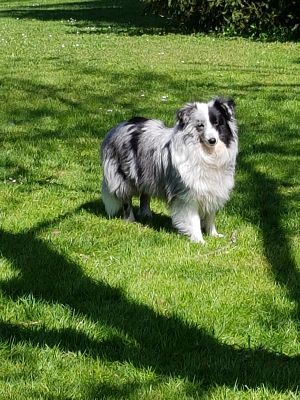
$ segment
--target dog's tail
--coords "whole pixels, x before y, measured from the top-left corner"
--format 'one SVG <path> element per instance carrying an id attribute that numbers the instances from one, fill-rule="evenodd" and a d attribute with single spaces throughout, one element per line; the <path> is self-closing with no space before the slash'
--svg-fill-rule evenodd
<path id="1" fill-rule="evenodd" d="M 105 208 L 106 211 L 109 217 L 113 217 L 114 216 L 118 213 L 122 206 L 122 202 L 113 194 L 109 192 L 105 179 L 103 179 L 102 186 L 102 200 L 104 204 Z"/>

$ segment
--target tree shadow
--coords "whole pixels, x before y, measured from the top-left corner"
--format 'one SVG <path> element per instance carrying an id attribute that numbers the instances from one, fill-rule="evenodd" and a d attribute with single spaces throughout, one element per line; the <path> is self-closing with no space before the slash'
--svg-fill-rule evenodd
<path id="1" fill-rule="evenodd" d="M 290 298 L 296 304 L 296 313 L 295 317 L 298 321 L 300 314 L 300 271 L 295 259 L 288 236 L 282 222 L 287 214 L 287 207 L 278 188 L 279 182 L 258 169 L 253 162 L 247 161 L 247 156 L 245 155 L 239 159 L 239 166 L 248 176 L 247 182 L 239 185 L 239 190 L 247 195 L 249 207 L 251 207 L 252 212 L 246 211 L 249 209 L 245 203 L 239 211 L 242 217 L 254 225 L 260 228 L 265 255 L 271 267 L 271 271 L 274 277 L 275 281 L 285 288 Z M 268 154 L 272 151 L 282 156 L 285 153 L 276 145 L 263 146 L 261 155 L 266 150 Z M 297 195 L 293 196 L 296 202 L 300 200 L 299 194 L 296 200 Z M 285 182 L 290 186 L 292 183 Z"/>
<path id="2" fill-rule="evenodd" d="M 281 216 L 279 211 L 284 209 L 284 202 L 277 188 L 278 182 L 255 169 L 254 165 L 247 161 L 248 156 L 255 155 L 279 155 L 287 159 L 292 156 L 297 158 L 299 154 L 299 144 L 286 146 L 285 141 L 289 144 L 291 139 L 297 140 L 297 135 L 289 125 L 283 122 L 281 126 L 271 127 L 262 117 L 252 121 L 246 116 L 246 124 L 251 123 L 252 128 L 265 132 L 271 129 L 281 132 L 281 141 L 265 143 L 250 143 L 245 140 L 244 150 L 239 154 L 238 167 L 246 172 L 249 178 L 246 184 L 239 187 L 242 192 L 249 195 L 248 205 L 259 212 L 254 217 L 246 212 L 246 207 L 238 207 L 240 214 L 247 220 L 256 225 L 260 225 L 262 229 L 265 251 L 275 272 L 280 270 L 279 259 L 276 255 L 277 250 L 284 248 L 285 252 L 278 253 L 287 255 L 287 265 L 291 265 L 293 271 L 298 269 L 291 255 L 290 247 L 280 220 Z M 117 88 L 107 95 L 99 94 L 96 100 L 94 97 L 91 101 L 100 104 L 114 102 L 118 105 L 124 103 L 124 93 L 128 92 L 130 87 L 144 87 L 149 91 L 153 90 L 152 82 L 161 81 L 170 93 L 176 87 L 176 93 L 185 93 L 186 80 L 175 80 L 167 74 L 147 73 L 149 74 L 135 73 L 132 79 L 130 74 L 116 73 L 108 73 L 97 68 L 84 69 L 83 65 L 68 65 L 68 69 L 74 68 L 92 76 L 103 75 L 107 76 L 108 81 L 122 82 L 122 88 Z M 71 98 L 69 92 L 54 85 L 46 85 L 36 84 L 30 80 L 20 79 L 16 82 L 26 96 L 34 96 L 37 92 L 39 97 L 45 101 L 49 98 L 61 103 L 67 107 L 66 113 L 70 113 L 74 109 L 87 115 L 88 108 L 84 101 L 75 103 Z M 72 133 L 66 132 L 68 139 L 72 135 L 77 137 L 79 131 L 88 131 L 88 134 L 99 138 L 105 134 L 108 129 L 116 123 L 115 118 L 109 114 L 102 117 L 106 119 L 100 128 L 98 124 L 72 128 Z M 44 106 L 39 110 L 29 113 L 27 106 L 22 103 L 19 108 L 12 110 L 16 120 L 21 122 L 29 117 L 38 124 L 41 116 L 47 115 L 51 116 L 60 114 Z M 55 131 L 45 131 L 41 128 L 27 136 L 22 135 L 22 141 L 43 140 L 63 137 L 66 131 L 65 126 Z M 155 118 L 160 116 L 152 112 L 151 107 L 143 103 L 136 105 L 133 99 L 129 101 L 126 96 L 127 106 L 131 111 L 128 117 L 140 114 Z M 250 102 L 256 95 L 257 83 L 251 82 L 246 85 L 233 84 L 230 91 L 237 93 L 246 92 Z M 200 84 L 203 92 L 214 92 L 227 89 L 226 85 L 222 85 L 207 81 L 198 81 L 191 93 L 198 92 Z M 259 89 L 267 87 L 271 91 L 278 89 L 290 93 L 290 85 L 285 83 L 260 84 Z M 156 215 L 153 221 L 153 227 L 158 230 L 161 225 L 170 228 L 170 221 L 167 217 Z M 103 206 L 95 204 L 90 204 L 90 212 L 104 214 Z M 17 140 L 11 133 L 7 136 L 7 140 Z M 281 98 L 276 100 L 276 107 L 280 107 Z M 270 101 L 274 104 L 273 94 L 271 92 Z M 249 192 L 249 181 L 254 189 Z M 272 215 L 268 215 L 269 206 L 272 211 Z M 284 282 L 282 274 L 277 278 Z M 285 262 L 281 259 L 280 263 L 284 266 Z M 290 279 L 286 277 L 287 285 Z M 61 124 L 66 124 L 64 119 Z M 269 191 L 264 191 L 267 186 Z M 170 108 L 168 104 L 163 106 Z M 171 112 L 175 114 L 175 108 Z M 190 94 L 191 99 L 194 94 Z"/>
<path id="3" fill-rule="evenodd" d="M 173 232 L 173 233 L 177 232 L 172 225 L 171 218 L 168 216 L 160 213 L 160 215 L 152 210 L 152 218 L 141 219 L 138 215 L 139 208 L 137 206 L 133 206 L 133 210 L 135 217 L 136 221 L 134 222 L 150 228 L 156 231 L 161 231 L 163 230 L 169 232 Z M 85 203 L 80 206 L 77 210 L 84 210 L 91 214 L 105 218 L 109 219 L 105 210 L 104 204 L 101 199 L 97 200 L 92 200 Z M 120 212 L 116 218 L 122 218 L 122 212 Z"/>
<path id="4" fill-rule="evenodd" d="M 61 85 L 37 83 L 34 79 L 20 78 L 9 78 L 2 82 L 8 92 L 13 92 L 13 88 L 17 85 L 23 96 L 31 101 L 19 101 L 14 104 L 14 108 L 9 107 L 5 109 L 7 124 L 13 125 L 4 140 L 14 142 L 18 136 L 14 136 L 14 129 L 30 121 L 36 127 L 21 138 L 23 142 L 30 141 L 34 138 L 37 143 L 41 140 L 45 142 L 54 138 L 64 139 L 77 138 L 79 134 L 86 134 L 100 139 L 113 125 L 127 118 L 142 114 L 151 117 L 156 117 L 153 108 L 153 103 L 149 104 L 147 100 L 141 99 L 140 91 L 141 87 L 146 92 L 151 92 L 159 80 L 166 83 L 168 91 L 173 87 L 173 80 L 167 74 L 152 72 L 115 73 L 101 68 L 93 68 L 77 63 L 64 65 L 66 71 L 71 71 L 75 74 L 84 74 L 92 79 L 98 76 L 103 76 L 108 85 L 112 85 L 112 90 L 107 93 L 103 92 L 102 86 L 91 93 L 82 93 L 79 97 L 75 84 L 73 89 L 69 87 L 62 87 Z M 57 122 L 54 130 L 45 124 L 44 117 L 54 118 Z M 84 118 L 75 121 L 71 119 L 75 112 L 83 114 Z M 139 93 L 132 96 L 127 96 L 134 88 Z M 175 116 L 176 108 L 174 107 L 169 115 Z M 38 107 L 30 102 L 34 99 L 38 103 Z M 163 108 L 170 108 L 169 104 L 162 104 Z M 156 102 L 162 103 L 159 94 Z M 92 114 L 93 118 L 85 118 Z M 116 86 L 111 82 L 117 82 Z"/>
<path id="5" fill-rule="evenodd" d="M 102 281 L 96 281 L 83 274 L 79 265 L 69 260 L 36 236 L 40 230 L 54 223 L 49 221 L 22 233 L 12 233 L 1 229 L 0 234 L 0 252 L 3 257 L 10 261 L 13 268 L 18 272 L 18 276 L 0 283 L 0 287 L 4 295 L 15 300 L 23 296 L 33 295 L 35 299 L 68 306 L 72 311 L 85 317 L 94 323 L 117 329 L 118 333 L 106 339 L 96 339 L 77 329 L 64 328 L 60 329 L 48 329 L 42 326 L 27 326 L 5 322 L 0 323 L 1 340 L 9 342 L 28 342 L 35 346 L 57 346 L 64 351 L 78 351 L 110 361 L 129 362 L 138 368 L 150 368 L 156 373 L 165 377 L 175 376 L 187 378 L 200 388 L 208 388 L 217 385 L 225 385 L 229 387 L 241 387 L 256 388 L 262 384 L 280 391 L 295 390 L 300 383 L 300 356 L 290 357 L 263 349 L 251 349 L 239 348 L 221 343 L 208 332 L 199 327 L 185 322 L 175 315 L 165 316 L 156 312 L 148 306 L 132 300 L 119 288 L 113 287 Z M 133 341 L 124 340 L 124 334 Z"/>
<path id="6" fill-rule="evenodd" d="M 57 346 L 65 351 L 81 351 L 92 356 L 114 361 L 131 362 L 138 368 L 151 368 L 158 374 L 165 376 L 176 376 L 186 378 L 202 387 L 213 387 L 218 384 L 233 387 L 244 387 L 255 388 L 262 385 L 279 390 L 295 390 L 300 384 L 300 357 L 289 357 L 263 349 L 241 349 L 221 343 L 210 333 L 197 326 L 191 325 L 172 315 L 167 317 L 157 313 L 150 307 L 136 302 L 126 296 L 121 289 L 112 287 L 104 282 L 97 282 L 84 275 L 79 265 L 71 261 L 37 237 L 38 233 L 49 225 L 58 221 L 46 221 L 30 230 L 19 233 L 13 233 L 0 229 L 0 254 L 9 261 L 18 273 L 17 277 L 0 283 L 0 287 L 5 295 L 13 299 L 32 294 L 36 298 L 46 302 L 66 305 L 93 322 L 103 324 L 117 329 L 121 334 L 106 340 L 97 340 L 78 330 L 67 328 L 57 330 L 40 327 L 31 327 L 2 322 L 0 326 L 1 339 L 10 342 L 26 341 L 37 346 Z M 299 304 L 299 272 L 293 258 L 290 244 L 281 220 L 285 205 L 278 188 L 278 182 L 259 170 L 247 160 L 250 150 L 239 158 L 239 167 L 248 174 L 247 182 L 238 189 L 247 195 L 248 201 L 237 208 L 244 219 L 261 228 L 265 255 L 269 262 L 277 282 L 286 288 L 292 300 Z M 277 144 L 252 146 L 252 150 L 257 152 L 285 154 L 289 152 Z M 99 216 L 104 214 L 103 204 L 97 201 L 92 201 L 81 205 L 81 209 Z M 168 226 L 171 221 L 163 216 L 154 216 L 154 227 Z M 244 90 L 250 95 L 254 85 L 235 85 L 230 89 L 237 92 Z M 183 80 L 176 83 L 170 79 L 167 88 L 176 87 L 176 94 L 185 88 Z M 223 89 L 207 81 L 203 86 L 202 91 Z M 53 88 L 49 95 L 63 102 L 65 97 Z M 130 345 L 122 339 L 122 332 L 137 342 L 138 346 Z M 136 78 L 136 86 L 146 78 L 139 74 Z M 253 214 L 249 214 L 246 209 L 246 204 L 257 211 Z M 69 107 L 81 107 L 81 105 L 65 103 Z M 112 99 L 121 93 L 111 93 Z M 45 138 L 45 132 L 40 132 L 40 138 Z M 44 96 L 48 93 L 48 88 L 44 87 Z M 31 117 L 39 118 L 39 113 Z M 297 157 L 297 152 L 293 150 L 293 155 Z M 198 89 L 199 81 L 194 87 Z M 34 92 L 34 87 L 28 94 Z"/>
<path id="7" fill-rule="evenodd" d="M 238 168 L 246 173 L 248 178 L 244 184 L 240 184 L 239 190 L 245 195 L 246 204 L 237 205 L 237 210 L 244 219 L 261 228 L 265 254 L 272 268 L 276 281 L 288 289 L 292 300 L 299 304 L 299 272 L 297 264 L 292 255 L 292 249 L 281 221 L 284 217 L 285 203 L 278 189 L 278 181 L 259 171 L 252 162 L 247 161 L 249 156 L 260 156 L 277 155 L 287 160 L 291 157 L 299 157 L 299 152 L 296 144 L 291 148 L 290 139 L 297 140 L 297 136 L 285 122 L 275 127 L 267 125 L 267 121 L 258 118 L 254 121 L 247 121 L 247 115 L 245 124 L 249 123 L 253 127 L 263 133 L 271 129 L 281 132 L 281 141 L 274 141 L 266 143 L 260 143 L 244 140 L 244 148 L 239 157 Z M 73 107 L 85 114 L 88 112 L 84 103 L 76 103 L 68 99 L 68 94 L 63 89 L 45 85 L 35 85 L 29 80 L 19 80 L 18 84 L 28 96 L 33 96 L 35 92 L 44 99 L 51 98 L 62 103 L 68 107 L 68 113 Z M 142 74 L 134 74 L 134 86 L 139 87 L 146 80 L 147 90 L 152 91 L 151 81 L 161 80 L 170 90 L 176 86 L 176 92 L 184 93 L 185 81 L 175 81 L 166 74 L 159 74 L 151 73 L 146 77 Z M 119 98 L 119 103 L 123 103 L 123 95 L 132 83 L 126 75 L 113 73 L 107 76 L 109 80 L 122 81 L 125 86 L 112 92 L 107 96 L 99 96 L 97 103 L 107 103 Z M 22 141 L 32 141 L 33 134 L 35 139 L 44 139 L 58 137 L 63 137 L 66 128 L 56 132 L 39 130 L 28 135 L 28 140 L 24 134 Z M 148 222 L 149 226 L 156 230 L 165 229 L 172 232 L 171 220 L 163 215 L 155 215 L 152 222 Z M 233 85 L 231 90 L 238 93 L 246 91 L 248 97 L 255 97 L 256 82 L 252 82 L 247 85 Z M 103 206 L 99 201 L 81 206 L 87 211 L 96 215 L 105 215 Z M 132 101 L 127 107 L 133 110 L 132 115 L 139 114 L 138 108 L 143 107 L 142 115 L 160 117 L 152 114 L 149 106 L 142 105 L 138 106 Z M 215 86 L 213 82 L 196 82 L 195 91 L 200 83 L 204 92 L 213 91 L 223 89 L 221 85 Z M 99 133 L 98 121 L 94 128 L 73 129 L 74 135 L 78 136 L 78 131 L 87 130 L 90 135 L 99 137 L 106 132 Z M 20 104 L 20 109 L 14 110 L 15 119 L 23 119 L 26 112 L 26 107 Z M 277 88 L 289 90 L 289 85 L 275 83 L 266 86 L 270 89 Z M 38 120 L 43 113 L 40 109 L 37 114 L 30 114 L 30 118 Z M 84 72 L 96 76 L 102 70 L 92 69 Z M 113 118 L 109 115 L 104 125 L 112 126 L 116 121 L 108 121 Z M 246 208 L 256 209 L 256 213 L 248 213 Z M 11 133 L 7 140 L 15 140 Z M 81 68 L 82 66 L 72 66 L 72 68 Z M 279 98 L 276 104 L 279 108 Z M 28 176 L 29 171 L 24 169 Z M 69 131 L 66 136 L 70 137 Z M 52 109 L 51 113 L 56 114 Z M 294 164 L 294 161 L 288 161 Z"/>
<path id="8" fill-rule="evenodd" d="M 154 34 L 165 32 L 167 28 L 165 21 L 161 18 L 150 15 L 145 15 L 143 6 L 141 2 L 137 0 L 116 0 L 112 2 L 108 0 L 94 0 L 92 1 L 81 1 L 65 2 L 43 5 L 35 4 L 31 6 L 25 5 L 21 7 L 12 7 L 9 9 L 0 11 L 0 16 L 5 17 L 11 17 L 21 19 L 34 19 L 44 21 L 64 21 L 76 29 L 76 33 L 125 33 L 129 35 Z"/>
<path id="9" fill-rule="evenodd" d="M 35 123 L 39 128 L 30 131 L 30 135 L 24 135 L 21 140 L 28 141 L 51 140 L 55 137 L 61 139 L 75 137 L 79 134 L 86 134 L 100 139 L 110 128 L 124 119 L 139 115 L 151 118 L 163 118 L 167 125 L 173 124 L 176 110 L 182 102 L 197 100 L 207 100 L 216 94 L 221 94 L 228 90 L 228 86 L 215 83 L 204 78 L 199 80 L 189 87 L 188 97 L 186 97 L 186 79 L 175 79 L 167 73 L 149 72 L 138 72 L 128 73 L 108 71 L 104 69 L 92 67 L 78 63 L 67 63 L 64 68 L 74 74 L 83 74 L 92 78 L 99 76 L 105 77 L 101 85 L 123 82 L 114 86 L 110 92 L 104 94 L 102 89 L 96 90 L 92 93 L 78 95 L 75 84 L 73 91 L 70 87 L 62 87 L 58 85 L 38 83 L 31 79 L 6 79 L 3 83 L 10 91 L 16 84 L 24 97 L 38 100 L 39 106 L 30 108 L 30 102 L 21 101 L 15 104 L 14 109 L 7 108 L 7 123 L 12 122 L 17 127 L 29 120 Z M 252 82 L 247 85 L 232 84 L 230 89 L 232 96 L 241 97 L 246 94 L 249 100 L 255 99 L 265 85 Z M 176 105 L 170 102 L 162 103 L 159 93 L 156 99 L 140 98 L 140 87 L 147 94 L 156 91 L 157 81 L 162 83 L 162 93 L 168 93 L 169 97 L 176 98 Z M 290 86 L 275 83 L 267 86 L 273 97 L 276 90 L 290 92 Z M 50 129 L 44 122 L 45 117 L 55 117 L 58 126 L 54 129 Z M 70 121 L 68 117 L 72 116 L 75 111 L 83 114 L 85 118 Z M 11 131 L 5 140 L 13 141 L 17 139 Z M 261 126 L 261 121 L 257 120 L 251 121 L 252 127 Z M 288 127 L 282 126 L 283 134 L 289 131 Z M 165 121 L 165 114 L 170 116 L 169 121 Z M 199 97 L 199 85 L 203 94 Z M 283 101 L 282 97 L 278 97 L 277 102 Z M 108 112 L 107 107 L 112 107 L 112 112 Z M 134 96 L 127 95 L 132 92 L 136 92 Z M 86 117 L 92 114 L 90 120 Z M 156 108 L 160 109 L 159 113 L 155 110 Z"/>

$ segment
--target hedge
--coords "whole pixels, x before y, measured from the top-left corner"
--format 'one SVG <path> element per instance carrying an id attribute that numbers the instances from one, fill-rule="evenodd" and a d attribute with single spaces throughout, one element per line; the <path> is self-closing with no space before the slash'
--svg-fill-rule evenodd
<path id="1" fill-rule="evenodd" d="M 256 37 L 265 35 L 266 37 L 275 36 L 281 36 L 291 38 L 299 38 L 300 1 L 296 0 L 282 1 L 284 0 L 265 0 L 261 1 L 245 0 L 141 0 L 145 5 L 146 12 L 158 14 L 168 18 L 177 29 L 181 31 L 192 32 L 211 32 L 235 35 L 243 35 Z"/>

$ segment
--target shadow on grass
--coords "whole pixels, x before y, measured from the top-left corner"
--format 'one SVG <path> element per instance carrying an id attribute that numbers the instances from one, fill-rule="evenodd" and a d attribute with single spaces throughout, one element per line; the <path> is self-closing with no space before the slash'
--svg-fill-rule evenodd
<path id="1" fill-rule="evenodd" d="M 172 225 L 171 218 L 166 215 L 162 214 L 158 214 L 152 211 L 152 218 L 143 219 L 139 219 L 138 214 L 138 207 L 133 206 L 133 209 L 136 221 L 135 223 L 139 223 L 143 225 L 151 228 L 154 230 L 159 231 L 164 230 L 168 232 L 177 232 Z M 90 201 L 80 206 L 78 210 L 84 210 L 88 212 L 97 216 L 101 216 L 105 218 L 108 218 L 103 202 L 100 200 L 93 200 L 95 201 Z M 122 218 L 121 212 L 118 217 Z"/>
<path id="2" fill-rule="evenodd" d="M 246 161 L 246 157 L 239 158 L 239 167 L 248 174 L 248 178 L 245 184 L 240 186 L 240 190 L 247 195 L 249 204 L 255 213 L 247 213 L 247 206 L 240 210 L 241 216 L 260 228 L 262 235 L 263 246 L 265 255 L 271 267 L 274 278 L 279 284 L 285 288 L 290 298 L 296 304 L 296 321 L 300 316 L 300 271 L 293 254 L 290 242 L 283 223 L 288 212 L 286 203 L 283 199 L 279 189 L 279 182 L 265 173 L 259 171 L 253 162 Z M 261 149 L 274 154 L 274 152 L 283 157 L 284 153 L 279 146 L 266 146 Z M 292 186 L 292 183 L 286 181 L 286 186 Z M 296 155 L 291 149 L 289 156 Z M 282 182 L 280 186 L 285 186 Z M 298 202 L 300 199 L 298 193 Z"/>
<path id="3" fill-rule="evenodd" d="M 296 390 L 300 383 L 300 356 L 290 357 L 263 349 L 251 349 L 239 348 L 221 343 L 208 332 L 196 326 L 188 324 L 174 315 L 167 317 L 157 313 L 148 306 L 136 302 L 126 296 L 121 289 L 113 287 L 103 282 L 96 282 L 84 275 L 79 265 L 69 260 L 36 236 L 40 231 L 58 222 L 61 217 L 53 221 L 46 221 L 28 231 L 17 233 L 0 230 L 0 255 L 9 260 L 18 273 L 18 277 L 0 283 L 0 288 L 5 295 L 15 300 L 23 296 L 31 295 L 43 301 L 65 305 L 94 322 L 117 329 L 119 335 L 115 334 L 108 339 L 98 340 L 79 330 L 69 328 L 59 329 L 50 329 L 40 326 L 29 326 L 4 322 L 0 322 L 0 336 L 2 341 L 10 343 L 25 342 L 35 346 L 58 346 L 61 350 L 85 353 L 93 357 L 111 361 L 128 362 L 138 368 L 149 368 L 159 375 L 165 377 L 184 377 L 194 384 L 198 391 L 206 390 L 217 385 L 242 388 L 256 388 L 263 385 L 279 391 Z M 250 196 L 249 203 L 257 212 L 251 216 L 241 209 L 241 213 L 243 217 L 261 228 L 265 254 L 268 259 L 276 281 L 285 287 L 292 300 L 299 304 L 299 274 L 286 233 L 280 221 L 285 211 L 285 206 L 278 189 L 276 181 L 262 173 L 242 156 L 239 167 L 248 173 L 247 183 L 239 188 Z M 82 204 L 75 212 L 82 210 L 99 216 L 104 214 L 103 204 L 97 200 Z M 119 393 L 117 387 L 106 387 L 108 393 Z M 136 390 L 136 386 L 128 385 L 126 394 Z M 159 227 L 164 226 L 166 222 L 155 219 Z M 125 334 L 132 342 L 123 339 Z"/>
<path id="4" fill-rule="evenodd" d="M 76 28 L 76 32 L 89 33 L 125 33 L 130 35 L 153 34 L 161 33 L 166 31 L 165 21 L 162 18 L 149 15 L 145 15 L 142 2 L 138 0 L 116 0 L 113 2 L 108 0 L 80 1 L 70 2 L 55 2 L 44 5 L 38 4 L 11 7 L 0 11 L 0 17 L 11 17 L 21 19 L 34 19 L 44 21 L 66 21 L 72 27 Z"/>
<path id="5" fill-rule="evenodd" d="M 84 275 L 78 265 L 69 261 L 62 255 L 36 237 L 40 227 L 23 233 L 14 234 L 3 230 L 0 231 L 0 252 L 2 256 L 11 261 L 12 265 L 19 273 L 18 277 L 1 283 L 0 287 L 3 293 L 13 299 L 17 299 L 21 296 L 33 295 L 37 299 L 52 303 L 63 304 L 94 322 L 115 328 L 120 332 L 120 336 L 114 336 L 107 340 L 97 340 L 75 329 L 47 329 L 43 327 L 31 327 L 2 322 L 0 326 L 1 341 L 10 342 L 27 342 L 37 346 L 56 346 L 65 351 L 80 351 L 106 360 L 123 362 L 127 361 L 139 368 L 150 368 L 160 375 L 184 377 L 204 388 L 220 385 L 235 387 L 247 386 L 253 388 L 263 385 L 279 390 L 295 390 L 299 384 L 300 368 L 300 357 L 290 357 L 261 349 L 240 349 L 221 343 L 203 329 L 186 323 L 175 316 L 166 317 L 157 313 L 149 307 L 138 303 L 129 298 L 118 288 L 114 288 L 103 282 L 96 282 Z M 137 344 L 129 344 L 121 338 L 124 333 Z"/>
<path id="6" fill-rule="evenodd" d="M 3 105 L 7 115 L 7 122 L 11 129 L 4 140 L 14 142 L 19 139 L 18 127 L 27 123 L 36 124 L 35 129 L 31 129 L 22 136 L 23 141 L 46 142 L 48 138 L 52 143 L 53 138 L 66 139 L 76 138 L 80 135 L 89 135 L 100 139 L 110 128 L 124 119 L 139 115 L 151 118 L 162 118 L 167 125 L 173 125 L 177 108 L 186 101 L 205 101 L 217 94 L 224 95 L 228 90 L 228 86 L 225 82 L 221 85 L 200 76 L 194 85 L 190 85 L 187 93 L 185 77 L 175 80 L 170 74 L 150 71 L 139 72 L 135 71 L 126 73 L 109 71 L 102 68 L 89 66 L 83 63 L 63 63 L 65 71 L 78 77 L 79 82 L 83 74 L 96 82 L 97 77 L 102 76 L 101 84 L 95 83 L 95 87 L 85 91 L 75 83 L 73 87 L 37 82 L 33 79 L 23 78 L 8 78 L 0 80 L 3 87 L 8 93 L 13 93 L 16 85 L 23 97 L 10 99 L 15 102 L 13 110 L 9 105 Z M 230 86 L 230 93 L 232 97 L 251 96 L 252 100 L 260 96 L 261 90 L 267 88 L 270 92 L 272 103 L 280 103 L 289 96 L 293 88 L 288 84 L 273 83 L 266 85 L 251 82 L 247 84 L 236 84 Z M 252 128 L 261 129 L 264 123 L 257 117 L 251 124 Z M 166 92 L 172 100 L 163 103 L 160 96 Z M 49 128 L 49 123 L 45 123 L 45 117 L 55 121 L 55 128 Z M 108 93 L 104 93 L 102 88 L 106 85 L 113 87 Z M 289 128 L 283 124 L 282 129 L 283 134 L 290 133 Z M 141 98 L 141 87 L 146 95 Z M 157 88 L 157 82 L 161 82 L 161 89 Z M 82 116 L 82 118 L 74 118 L 75 114 Z M 280 145 L 283 152 L 286 146 Z M 169 115 L 169 122 L 165 119 Z M 259 146 L 255 151 L 260 151 Z M 285 95 L 280 94 L 285 91 Z"/>
<path id="7" fill-rule="evenodd" d="M 67 305 L 75 312 L 83 315 L 92 321 L 116 328 L 121 334 L 102 341 L 90 337 L 84 332 L 70 329 L 50 330 L 40 326 L 32 327 L 2 322 L 0 326 L 0 333 L 3 341 L 12 342 L 27 342 L 37 346 L 59 346 L 62 350 L 86 352 L 92 356 L 114 361 L 127 361 L 140 368 L 151 368 L 158 374 L 165 376 L 177 376 L 184 377 L 206 388 L 213 387 L 218 384 L 233 387 L 247 386 L 253 388 L 263 385 L 279 390 L 294 390 L 300 383 L 300 357 L 289 357 L 262 349 L 240 349 L 220 343 L 208 332 L 196 326 L 190 325 L 175 316 L 168 317 L 158 314 L 148 306 L 134 302 L 119 289 L 110 286 L 103 282 L 96 282 L 85 276 L 78 265 L 72 262 L 37 237 L 40 230 L 57 221 L 47 221 L 29 231 L 16 233 L 0 230 L 0 254 L 9 261 L 19 274 L 17 278 L 1 282 L 0 287 L 5 295 L 13 299 L 32 294 L 36 298 L 47 302 Z M 240 158 L 239 166 L 248 176 L 246 183 L 239 188 L 248 199 L 238 209 L 242 217 L 261 228 L 265 255 L 269 262 L 276 281 L 285 287 L 291 298 L 299 306 L 299 275 L 286 232 L 281 222 L 286 205 L 278 189 L 278 182 L 259 170 L 246 159 L 248 155 L 261 152 L 297 156 L 296 150 L 291 152 L 278 144 L 255 146 Z M 104 215 L 103 204 L 96 202 L 90 202 L 82 205 L 81 209 L 96 215 Z M 63 94 L 55 88 L 50 92 L 45 85 L 42 96 L 56 98 L 61 102 L 66 101 Z M 236 85 L 230 90 L 252 92 L 254 85 Z M 154 228 L 166 225 L 171 222 L 155 217 Z M 222 88 L 207 82 L 202 90 L 206 92 Z M 30 95 L 35 91 L 29 81 L 24 83 L 25 91 Z M 131 345 L 122 339 L 123 332 L 136 342 L 137 346 Z M 184 90 L 184 80 L 176 85 L 176 93 Z M 142 75 L 137 75 L 135 86 L 145 80 Z M 257 211 L 253 214 L 247 213 L 245 205 Z M 69 108 L 82 106 L 78 104 L 65 103 Z M 165 85 L 169 88 L 175 87 L 174 80 Z M 41 140 L 45 138 L 45 133 L 39 131 Z M 26 106 L 21 110 L 26 117 Z M 118 97 L 113 92 L 111 98 Z M 52 138 L 56 135 L 48 132 Z M 42 114 L 38 113 L 37 121 Z"/>

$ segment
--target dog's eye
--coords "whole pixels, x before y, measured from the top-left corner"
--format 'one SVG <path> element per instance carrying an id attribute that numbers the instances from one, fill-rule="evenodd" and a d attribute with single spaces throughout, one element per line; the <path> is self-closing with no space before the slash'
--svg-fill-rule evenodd
<path id="1" fill-rule="evenodd" d="M 203 129 L 204 127 L 204 123 L 202 122 L 198 122 L 197 125 L 198 130 L 199 129 Z"/>

